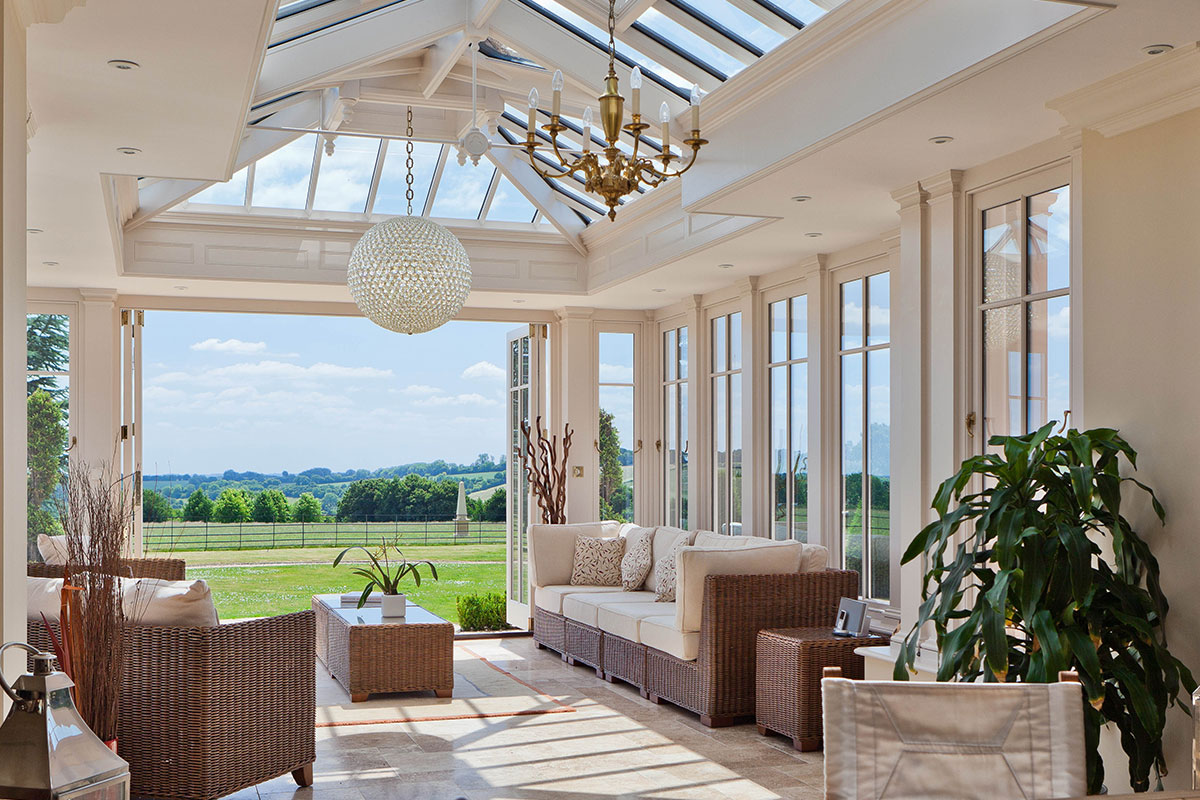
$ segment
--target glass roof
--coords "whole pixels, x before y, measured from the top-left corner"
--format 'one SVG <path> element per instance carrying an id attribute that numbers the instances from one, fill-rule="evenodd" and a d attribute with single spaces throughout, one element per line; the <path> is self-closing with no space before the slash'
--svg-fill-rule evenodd
<path id="1" fill-rule="evenodd" d="M 401 215 L 407 213 L 405 142 L 364 137 L 338 136 L 332 155 L 325 153 L 323 137 L 307 133 L 238 172 L 229 181 L 213 184 L 179 205 L 175 209 L 345 218 L 349 216 L 365 218 Z M 460 166 L 451 146 L 417 142 L 413 154 L 413 214 L 453 220 L 476 220 L 506 223 L 534 224 L 539 211 L 486 159 Z"/>

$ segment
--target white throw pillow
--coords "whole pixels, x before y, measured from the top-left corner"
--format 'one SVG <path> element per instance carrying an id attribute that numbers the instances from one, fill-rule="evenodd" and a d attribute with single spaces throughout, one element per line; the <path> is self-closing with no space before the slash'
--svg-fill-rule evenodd
<path id="1" fill-rule="evenodd" d="M 576 536 L 572 573 L 570 581 L 570 585 L 607 586 L 621 586 L 621 566 L 625 545 L 625 539 L 621 537 L 609 538 L 596 538 L 585 536 Z"/>
<path id="2" fill-rule="evenodd" d="M 624 591 L 640 591 L 653 565 L 652 556 L 652 528 L 635 528 L 627 533 L 625 553 L 621 563 L 621 584 Z"/>
<path id="3" fill-rule="evenodd" d="M 197 627 L 211 627 L 220 624 L 210 590 L 205 580 L 189 580 L 173 581 L 151 578 L 121 579 L 124 610 L 128 623 L 144 626 Z"/>
<path id="4" fill-rule="evenodd" d="M 56 622 L 59 617 L 61 605 L 62 578 L 27 577 L 27 619 L 41 621 L 43 613 L 49 622 Z"/>
<path id="5" fill-rule="evenodd" d="M 691 536 L 686 532 L 678 536 L 668 552 L 656 564 L 654 569 L 656 578 L 655 591 L 656 595 L 655 602 L 674 602 L 676 594 L 676 564 L 678 555 L 688 544 Z"/>
<path id="6" fill-rule="evenodd" d="M 53 565 L 65 565 L 68 560 L 67 538 L 65 535 L 51 536 L 44 534 L 39 534 L 37 541 L 37 548 L 45 564 Z"/>

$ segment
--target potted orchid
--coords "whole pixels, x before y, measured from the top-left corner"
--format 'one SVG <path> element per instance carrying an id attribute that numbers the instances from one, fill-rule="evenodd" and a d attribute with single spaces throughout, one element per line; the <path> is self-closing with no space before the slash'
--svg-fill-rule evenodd
<path id="1" fill-rule="evenodd" d="M 377 588 L 382 592 L 381 605 L 382 617 L 404 617 L 407 599 L 405 595 L 398 590 L 404 577 L 411 576 L 415 586 L 419 587 L 421 580 L 419 565 L 426 565 L 433 580 L 438 580 L 436 568 L 431 561 L 408 561 L 400 551 L 398 539 L 381 541 L 378 547 L 371 549 L 361 546 L 352 546 L 341 551 L 333 562 L 333 566 L 338 566 L 347 554 L 355 550 L 360 550 L 367 555 L 369 561 L 355 565 L 352 572 L 367 581 L 358 601 L 358 608 L 362 608 L 367 602 L 372 592 Z"/>

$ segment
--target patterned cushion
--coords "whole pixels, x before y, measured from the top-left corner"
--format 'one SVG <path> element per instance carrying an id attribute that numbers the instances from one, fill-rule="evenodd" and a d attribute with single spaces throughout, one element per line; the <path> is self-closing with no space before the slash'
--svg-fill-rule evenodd
<path id="1" fill-rule="evenodd" d="M 585 536 L 576 536 L 573 565 L 570 583 L 574 585 L 603 586 L 621 586 L 621 566 L 625 543 L 624 538 L 597 538 Z"/>
<path id="2" fill-rule="evenodd" d="M 626 591 L 640 591 L 646 578 L 652 566 L 652 539 L 653 529 L 645 528 L 635 528 L 629 532 L 626 538 L 626 551 L 621 563 L 621 586 Z"/>
<path id="3" fill-rule="evenodd" d="M 688 533 L 680 535 L 665 556 L 659 560 L 655 566 L 656 580 L 656 602 L 674 602 L 676 591 L 676 564 L 678 553 L 688 545 Z"/>

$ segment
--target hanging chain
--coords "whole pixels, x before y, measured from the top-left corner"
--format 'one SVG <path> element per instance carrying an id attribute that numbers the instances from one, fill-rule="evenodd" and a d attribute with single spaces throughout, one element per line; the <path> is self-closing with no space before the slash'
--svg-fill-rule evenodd
<path id="1" fill-rule="evenodd" d="M 609 44 L 609 74 L 614 73 L 615 45 L 615 4 L 616 0 L 610 0 L 610 6 L 608 20 Z"/>
<path id="2" fill-rule="evenodd" d="M 407 123 L 406 132 L 408 138 L 406 142 L 406 189 L 407 211 L 408 216 L 412 216 L 412 206 L 414 195 L 413 185 L 414 181 L 413 173 L 414 163 L 413 155 L 414 149 L 412 119 L 413 121 L 412 107 L 408 105 L 406 123 Z"/>

